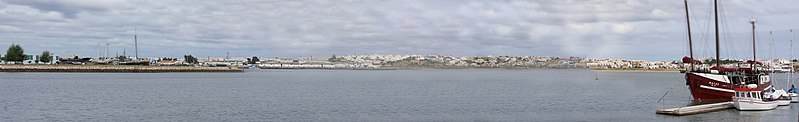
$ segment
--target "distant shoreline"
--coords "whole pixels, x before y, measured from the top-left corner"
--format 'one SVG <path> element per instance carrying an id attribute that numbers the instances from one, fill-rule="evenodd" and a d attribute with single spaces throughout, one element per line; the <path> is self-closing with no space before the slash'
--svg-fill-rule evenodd
<path id="1" fill-rule="evenodd" d="M 242 72 L 246 71 L 233 67 L 202 67 L 180 66 L 139 66 L 117 65 L 0 65 L 0 72 L 105 72 L 128 73 L 150 73 L 173 72 Z M 264 70 L 457 70 L 478 69 L 501 70 L 592 70 L 598 72 L 681 72 L 677 69 L 661 70 L 633 69 L 598 69 L 576 68 L 551 68 L 529 67 L 416 67 L 394 66 L 388 66 L 390 67 L 368 68 L 287 68 L 263 69 Z"/>
<path id="2" fill-rule="evenodd" d="M 679 73 L 681 71 L 677 69 L 663 70 L 656 70 L 638 69 L 590 69 L 598 72 L 675 72 Z"/>
<path id="3" fill-rule="evenodd" d="M 179 66 L 139 66 L 117 65 L 0 65 L 0 72 L 77 72 L 100 73 L 105 73 L 103 72 L 112 73 L 153 73 L 176 72 L 242 72 L 244 71 L 235 68 L 229 67 L 201 67 Z"/>

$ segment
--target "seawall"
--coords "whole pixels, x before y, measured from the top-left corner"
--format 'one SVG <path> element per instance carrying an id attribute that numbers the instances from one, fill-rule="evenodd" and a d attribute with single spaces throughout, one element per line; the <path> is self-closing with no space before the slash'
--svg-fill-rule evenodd
<path id="1" fill-rule="evenodd" d="M 169 72 L 242 72 L 242 70 L 232 67 L 200 67 L 178 66 L 135 66 L 113 65 L 0 65 L 0 72 L 108 72 L 131 73 L 146 73 Z"/>

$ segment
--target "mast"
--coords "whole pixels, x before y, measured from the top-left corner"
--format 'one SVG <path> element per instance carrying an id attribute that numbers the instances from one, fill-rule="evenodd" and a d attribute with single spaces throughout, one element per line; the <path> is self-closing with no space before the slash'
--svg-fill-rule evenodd
<path id="1" fill-rule="evenodd" d="M 105 59 L 108 59 L 109 55 L 109 47 L 110 43 L 107 42 L 106 45 Z"/>
<path id="2" fill-rule="evenodd" d="M 714 6 L 715 24 L 715 38 L 716 44 L 715 42 L 716 50 L 716 66 L 718 67 L 722 66 L 719 64 L 721 63 L 720 58 L 720 46 L 719 41 L 720 43 L 719 34 L 719 25 L 718 18 L 719 20 L 718 9 L 718 0 L 714 0 Z"/>
<path id="3" fill-rule="evenodd" d="M 695 62 L 693 62 L 694 58 L 693 52 L 691 28 L 689 15 L 689 11 L 688 4 L 687 0 L 684 0 L 685 5 L 686 19 L 688 33 L 688 37 L 689 53 L 689 57 L 690 57 L 692 61 L 691 62 L 691 70 L 688 71 L 690 71 L 694 70 L 694 66 Z"/>
<path id="4" fill-rule="evenodd" d="M 755 67 L 757 62 L 756 59 L 757 61 L 756 54 L 756 39 L 755 24 L 756 22 L 754 18 L 751 18 L 750 22 L 752 25 L 752 39 L 753 55 L 753 62 L 754 63 L 750 64 L 752 69 L 752 71 L 756 71 L 757 69 Z"/>
<path id="5" fill-rule="evenodd" d="M 135 52 L 135 58 L 138 59 L 138 52 L 137 37 L 137 29 L 134 29 L 134 34 L 135 32 L 134 37 Z"/>
<path id="6" fill-rule="evenodd" d="M 793 76 L 794 72 L 793 59 L 793 31 L 792 29 L 790 30 L 791 34 L 790 44 L 789 59 L 789 63 L 791 68 L 790 71 L 791 69 L 789 76 L 790 76 L 789 78 L 789 82 L 787 83 L 792 84 L 793 84 Z M 791 87 L 791 85 L 787 85 L 787 87 Z"/>

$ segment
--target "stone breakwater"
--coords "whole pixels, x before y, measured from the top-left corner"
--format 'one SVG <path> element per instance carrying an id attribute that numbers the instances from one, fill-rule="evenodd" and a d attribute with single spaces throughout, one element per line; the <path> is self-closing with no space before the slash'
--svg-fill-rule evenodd
<path id="1" fill-rule="evenodd" d="M 112 65 L 0 65 L 0 72 L 119 72 L 123 73 L 136 72 L 148 73 L 163 72 L 242 72 L 242 70 L 232 67 L 192 67 L 184 66 L 180 67 L 172 66 L 134 66 Z"/>

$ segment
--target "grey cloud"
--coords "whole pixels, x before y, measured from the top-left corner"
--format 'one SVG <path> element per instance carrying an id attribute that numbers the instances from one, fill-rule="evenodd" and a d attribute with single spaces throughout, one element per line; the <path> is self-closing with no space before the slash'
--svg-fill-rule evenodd
<path id="1" fill-rule="evenodd" d="M 267 56 L 328 56 L 334 54 L 432 54 L 455 55 L 528 55 L 583 56 L 601 58 L 639 58 L 682 57 L 684 31 L 682 1 L 602 0 L 504 0 L 500 1 L 418 0 L 260 0 L 242 1 L 190 1 L 171 0 L 83 1 L 5 0 L 0 3 L 0 46 L 14 42 L 20 42 L 36 51 L 48 49 L 61 54 L 91 55 L 95 50 L 91 47 L 97 43 L 114 42 L 118 50 L 131 48 L 133 29 L 138 30 L 143 55 L 156 57 L 189 54 L 214 57 L 223 56 L 225 51 L 235 54 Z M 752 2 L 741 0 L 725 2 L 728 21 L 739 21 L 754 15 L 763 16 L 767 28 L 781 29 L 791 21 L 768 21 L 782 17 L 799 18 L 796 12 L 783 12 L 797 9 L 785 4 L 797 2 L 788 0 Z M 707 1 L 691 1 L 696 18 L 696 30 L 705 26 Z M 746 23 L 730 23 L 730 31 L 746 31 Z"/>

